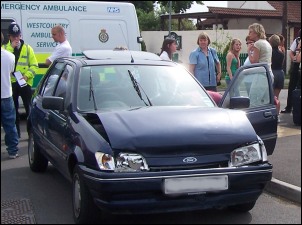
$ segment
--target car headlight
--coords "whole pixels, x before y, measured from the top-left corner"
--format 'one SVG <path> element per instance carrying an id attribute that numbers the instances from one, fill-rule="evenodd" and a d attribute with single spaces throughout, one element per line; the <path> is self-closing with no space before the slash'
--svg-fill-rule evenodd
<path id="1" fill-rule="evenodd" d="M 120 153 L 116 159 L 112 156 L 108 154 L 105 154 L 101 152 L 96 152 L 95 155 L 98 164 L 100 169 L 103 170 L 118 172 L 132 172 L 147 171 L 150 169 L 149 168 L 144 157 L 138 154 L 130 153 Z"/>
<path id="2" fill-rule="evenodd" d="M 116 160 L 116 172 L 131 172 L 148 171 L 149 169 L 149 168 L 144 157 L 138 154 L 130 153 L 120 153 Z"/>
<path id="3" fill-rule="evenodd" d="M 244 165 L 253 163 L 254 162 L 261 161 L 262 159 L 262 151 L 260 143 L 257 142 L 257 143 L 242 147 L 238 148 L 231 152 L 231 156 L 229 164 L 229 166 L 236 167 Z"/>

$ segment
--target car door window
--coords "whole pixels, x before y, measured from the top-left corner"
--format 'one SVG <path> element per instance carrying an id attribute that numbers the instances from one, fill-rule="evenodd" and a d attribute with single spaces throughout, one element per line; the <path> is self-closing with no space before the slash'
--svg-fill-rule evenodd
<path id="1" fill-rule="evenodd" d="M 47 74 L 48 77 L 46 79 L 42 88 L 42 95 L 45 96 L 52 96 L 55 90 L 58 80 L 64 69 L 64 63 L 60 63 L 60 62 L 53 66 Z"/>
<path id="2" fill-rule="evenodd" d="M 55 91 L 54 96 L 61 97 L 65 98 L 66 97 L 66 93 L 68 85 L 70 82 L 71 75 L 73 71 L 72 67 L 70 65 L 66 65 L 63 72 L 58 80 L 58 85 L 57 83 Z"/>
<path id="3" fill-rule="evenodd" d="M 223 108 L 228 108 L 230 101 L 230 97 L 237 97 L 242 96 L 249 97 L 250 101 L 250 105 L 249 108 L 252 108 L 265 105 L 271 104 L 270 89 L 270 84 L 264 67 L 256 67 L 254 68 L 249 68 L 242 71 L 237 79 L 235 79 L 228 92 L 222 105 Z"/>

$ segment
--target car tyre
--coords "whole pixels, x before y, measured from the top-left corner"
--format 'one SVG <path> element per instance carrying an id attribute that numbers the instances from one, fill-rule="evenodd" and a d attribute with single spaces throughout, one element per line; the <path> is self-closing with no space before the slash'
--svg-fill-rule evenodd
<path id="1" fill-rule="evenodd" d="M 101 215 L 101 212 L 94 203 L 91 195 L 81 176 L 80 175 L 78 166 L 76 166 L 74 170 L 72 181 L 72 186 L 73 190 L 72 193 L 73 215 L 75 223 L 78 224 L 92 223 L 96 222 L 97 219 L 100 223 L 101 218 L 97 218 Z"/>
<path id="2" fill-rule="evenodd" d="M 28 138 L 28 156 L 30 169 L 35 172 L 45 172 L 47 169 L 48 165 L 48 161 L 42 154 L 39 146 L 35 144 L 34 138 L 33 136 L 33 132 L 30 130 L 28 133 L 29 137 Z"/>
<path id="3" fill-rule="evenodd" d="M 255 205 L 256 201 L 251 202 L 242 204 L 240 204 L 232 206 L 229 207 L 231 210 L 239 212 L 247 212 L 251 210 Z"/>

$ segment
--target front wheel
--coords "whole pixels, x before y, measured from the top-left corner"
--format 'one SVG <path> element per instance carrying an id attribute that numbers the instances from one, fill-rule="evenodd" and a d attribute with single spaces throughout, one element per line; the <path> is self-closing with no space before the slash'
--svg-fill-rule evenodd
<path id="1" fill-rule="evenodd" d="M 81 224 L 94 223 L 101 212 L 100 211 L 94 203 L 91 195 L 79 172 L 79 168 L 76 166 L 73 173 L 72 183 L 73 193 L 72 191 L 73 214 L 74 220 L 76 224 Z"/>
<path id="2" fill-rule="evenodd" d="M 45 172 L 48 166 L 48 161 L 42 154 L 40 149 L 38 145 L 36 145 L 34 140 L 33 133 L 30 129 L 28 132 L 28 156 L 30 169 L 35 172 Z"/>

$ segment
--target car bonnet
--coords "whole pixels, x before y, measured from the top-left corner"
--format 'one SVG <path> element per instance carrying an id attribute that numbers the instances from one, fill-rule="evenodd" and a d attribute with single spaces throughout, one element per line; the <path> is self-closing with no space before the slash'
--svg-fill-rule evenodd
<path id="1" fill-rule="evenodd" d="M 256 133 L 243 111 L 214 108 L 188 107 L 147 107 L 133 110 L 99 114 L 100 119 L 108 136 L 112 148 L 117 149 L 138 150 L 142 151 L 147 155 L 158 151 L 169 154 L 170 150 L 176 152 L 181 151 L 184 147 L 192 149 L 203 149 L 223 151 L 222 149 L 230 151 L 234 148 L 249 142 L 257 141 Z"/>

